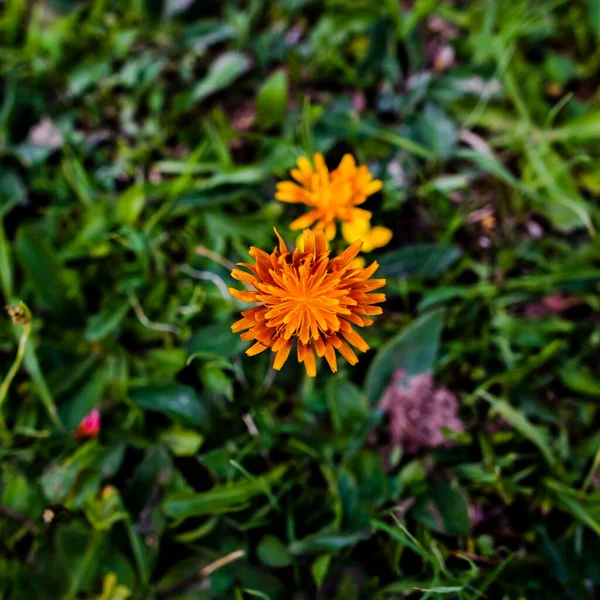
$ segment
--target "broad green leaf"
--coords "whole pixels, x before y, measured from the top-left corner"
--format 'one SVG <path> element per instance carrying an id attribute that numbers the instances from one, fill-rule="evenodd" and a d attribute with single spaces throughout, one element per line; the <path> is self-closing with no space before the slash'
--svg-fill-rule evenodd
<path id="1" fill-rule="evenodd" d="M 287 89 L 287 77 L 285 71 L 279 70 L 272 74 L 261 86 L 258 93 L 257 102 L 257 116 L 259 126 L 264 129 L 279 125 L 283 122 L 286 114 L 288 90 Z"/>
<path id="2" fill-rule="evenodd" d="M 204 440 L 203 436 L 192 430 L 174 427 L 160 434 L 160 441 L 167 445 L 172 452 L 177 456 L 192 456 L 196 455 Z"/>
<path id="3" fill-rule="evenodd" d="M 71 456 L 59 464 L 55 464 L 46 470 L 40 479 L 40 483 L 43 491 L 50 504 L 61 504 L 66 500 L 75 482 L 80 471 L 91 466 L 97 458 L 100 452 L 100 448 L 96 441 L 92 441 L 84 444 Z"/>
<path id="4" fill-rule="evenodd" d="M 224 485 L 217 486 L 206 492 L 193 494 L 187 493 L 170 495 L 163 504 L 166 514 L 175 518 L 184 518 L 222 512 L 229 510 L 234 510 L 238 507 L 248 502 L 257 496 L 264 495 L 270 487 L 281 480 L 287 469 L 285 465 L 281 465 L 266 474 L 257 476 L 251 480 L 244 480 Z"/>
<path id="5" fill-rule="evenodd" d="M 281 567 L 285 567 L 291 564 L 291 558 L 287 548 L 279 539 L 272 535 L 268 534 L 262 538 L 257 547 L 257 554 L 262 563 L 268 566 L 277 568 Z"/>
<path id="6" fill-rule="evenodd" d="M 131 398 L 136 405 L 145 410 L 163 413 L 182 422 L 183 424 L 195 426 L 204 429 L 208 426 L 209 418 L 207 409 L 202 399 L 193 388 L 179 383 L 175 383 L 164 386 L 147 386 L 133 389 L 130 394 Z"/>
<path id="7" fill-rule="evenodd" d="M 374 403 L 379 400 L 386 386 L 390 383 L 393 373 L 397 369 L 403 369 L 409 377 L 418 374 L 424 373 L 432 370 L 436 360 L 445 313 L 444 309 L 438 309 L 422 316 L 380 348 L 375 358 L 370 365 L 365 380 L 365 389 L 369 403 Z"/>
<path id="8" fill-rule="evenodd" d="M 416 120 L 416 130 L 421 141 L 425 147 L 432 150 L 440 159 L 445 160 L 451 156 L 455 148 L 458 137 L 455 123 L 449 118 L 445 111 L 436 105 L 428 103 L 423 110 L 418 113 Z"/>
<path id="9" fill-rule="evenodd" d="M 417 499 L 415 506 L 411 509 L 411 515 L 417 520 L 432 530 L 448 535 L 457 536 L 467 535 L 470 530 L 470 521 L 468 511 L 468 503 L 465 491 L 460 487 L 439 481 L 432 484 L 425 494 Z"/>
<path id="10" fill-rule="evenodd" d="M 251 63 L 247 56 L 238 52 L 232 51 L 221 55 L 212 63 L 207 74 L 193 90 L 191 96 L 191 102 L 198 102 L 211 95 L 229 86 L 242 75 L 250 69 Z"/>
<path id="11" fill-rule="evenodd" d="M 144 188 L 142 186 L 134 185 L 120 195 L 117 204 L 117 221 L 121 224 L 134 224 L 137 220 L 144 207 L 146 200 Z"/>
<path id="12" fill-rule="evenodd" d="M 600 379 L 592 374 L 588 369 L 582 368 L 578 368 L 573 365 L 569 365 L 560 371 L 560 378 L 565 386 L 578 393 L 600 398 Z"/>
<path id="13" fill-rule="evenodd" d="M 62 269 L 59 259 L 46 239 L 33 229 L 23 227 L 18 231 L 15 245 L 16 255 L 28 279 L 32 285 L 40 302 L 53 312 L 59 314 L 63 314 L 68 306 L 66 288 L 64 283 Z"/>
<path id="14" fill-rule="evenodd" d="M 331 376 L 326 387 L 326 394 L 327 402 L 332 422 L 336 432 L 351 436 L 354 431 L 369 418 L 369 411 L 365 397 L 362 391 L 354 385 L 339 376 Z"/>

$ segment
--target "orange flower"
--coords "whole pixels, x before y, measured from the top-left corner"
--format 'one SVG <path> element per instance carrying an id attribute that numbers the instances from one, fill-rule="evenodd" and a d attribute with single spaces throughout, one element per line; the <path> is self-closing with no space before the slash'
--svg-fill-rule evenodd
<path id="1" fill-rule="evenodd" d="M 281 201 L 292 203 L 303 203 L 313 208 L 309 212 L 292 222 L 289 228 L 296 230 L 312 226 L 316 221 L 315 230 L 324 230 L 328 240 L 334 239 L 336 230 L 335 219 L 348 222 L 359 218 L 366 219 L 371 218 L 371 212 L 355 207 L 365 202 L 366 198 L 382 188 L 382 182 L 374 179 L 365 164 L 357 168 L 354 158 L 349 154 L 345 155 L 337 168 L 330 173 L 321 154 L 317 153 L 313 156 L 314 167 L 306 157 L 299 158 L 297 162 L 298 168 L 291 170 L 291 175 L 298 183 L 287 181 L 278 183 L 275 198 Z"/>
<path id="2" fill-rule="evenodd" d="M 255 344 L 245 352 L 250 357 L 269 348 L 276 353 L 274 368 L 279 371 L 288 357 L 296 338 L 298 361 L 304 363 L 308 377 L 316 376 L 315 350 L 318 357 L 325 357 L 333 372 L 337 371 L 335 349 L 353 366 L 359 360 L 347 342 L 363 352 L 370 347 L 351 325 L 361 327 L 373 324 L 369 316 L 382 313 L 382 309 L 372 305 L 385 301 L 385 294 L 371 292 L 386 285 L 385 279 L 369 279 L 378 267 L 377 261 L 366 269 L 352 269 L 348 266 L 361 249 L 362 241 L 357 241 L 338 256 L 330 260 L 326 237 L 322 231 L 304 230 L 302 248 L 290 252 L 276 229 L 279 245 L 270 255 L 254 246 L 249 252 L 256 264 L 237 263 L 251 272 L 234 269 L 231 274 L 233 278 L 251 285 L 255 291 L 240 291 L 229 287 L 232 295 L 239 300 L 260 303 L 255 307 L 242 312 L 243 318 L 232 326 L 233 333 L 248 330 L 240 336 L 245 341 L 255 340 Z"/>

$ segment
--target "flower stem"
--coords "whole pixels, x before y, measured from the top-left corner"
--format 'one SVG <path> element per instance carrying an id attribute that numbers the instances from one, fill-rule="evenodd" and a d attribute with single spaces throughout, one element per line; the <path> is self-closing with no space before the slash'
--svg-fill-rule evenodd
<path id="1" fill-rule="evenodd" d="M 22 362 L 25 352 L 26 345 L 30 335 L 32 326 L 31 317 L 28 310 L 23 303 L 21 303 L 23 311 L 25 315 L 23 322 L 23 330 L 19 341 L 17 353 L 14 361 L 0 386 L 0 437 L 9 445 L 11 441 L 11 436 L 9 432 L 3 415 L 1 410 L 9 389 L 11 383 L 18 371 Z M 13 317 L 13 322 L 16 324 L 20 322 Z"/>

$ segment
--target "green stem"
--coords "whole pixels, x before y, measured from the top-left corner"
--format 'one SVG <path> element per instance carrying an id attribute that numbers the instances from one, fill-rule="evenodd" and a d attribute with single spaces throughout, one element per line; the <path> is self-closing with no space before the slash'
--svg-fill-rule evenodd
<path id="1" fill-rule="evenodd" d="M 89 568 L 94 558 L 100 542 L 101 540 L 101 535 L 95 529 L 91 534 L 85 553 L 78 568 L 75 571 L 69 590 L 67 597 L 67 600 L 73 600 L 77 595 Z"/>
<path id="2" fill-rule="evenodd" d="M 26 345 L 31 332 L 31 321 L 26 322 L 23 327 L 23 331 L 20 338 L 16 357 L 12 365 L 0 386 L 0 435 L 9 445 L 11 440 L 11 436 L 7 428 L 6 423 L 1 411 L 3 404 L 5 400 L 11 383 L 18 371 L 22 362 L 25 352 Z"/>

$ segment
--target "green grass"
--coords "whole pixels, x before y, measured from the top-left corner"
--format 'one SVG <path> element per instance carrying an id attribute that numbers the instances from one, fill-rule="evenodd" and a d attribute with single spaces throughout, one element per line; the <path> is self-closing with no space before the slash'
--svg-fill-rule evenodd
<path id="1" fill-rule="evenodd" d="M 32 313 L 31 327 L 0 317 L 0 409 L 7 428 L 0 441 L 0 597 L 12 600 L 280 599 L 595 598 L 600 591 L 600 414 L 600 330 L 599 159 L 600 3 L 596 0 L 354 1 L 343 0 L 89 0 L 1 0 L 0 5 L 0 288 L 3 305 L 25 303 Z M 250 244 L 269 251 L 275 246 L 274 225 L 291 244 L 297 236 L 287 227 L 303 210 L 274 200 L 275 183 L 287 177 L 297 157 L 323 152 L 332 168 L 349 151 L 385 184 L 365 205 L 376 223 L 394 229 L 391 244 L 370 254 L 387 278 L 385 312 L 364 333 L 371 350 L 333 376 L 324 362 L 311 381 L 293 359 L 274 374 L 266 353 L 249 359 L 230 327 L 244 306 L 228 295 L 231 263 L 247 260 Z M 436 383 L 457 395 L 464 428 L 449 447 L 425 448 L 415 454 L 389 446 L 388 418 L 377 406 L 398 368 L 413 376 L 431 372 Z M 102 412 L 102 428 L 98 440 L 77 440 L 73 432 L 94 406 Z"/>

